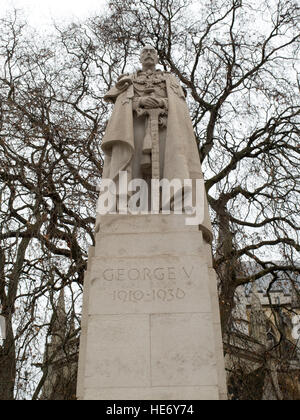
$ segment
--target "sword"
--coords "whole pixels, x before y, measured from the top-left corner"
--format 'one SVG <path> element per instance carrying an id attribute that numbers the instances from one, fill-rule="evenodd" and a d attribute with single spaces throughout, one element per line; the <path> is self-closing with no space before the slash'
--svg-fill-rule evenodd
<path id="1" fill-rule="evenodd" d="M 146 132 L 144 142 L 143 153 L 146 154 L 151 152 L 151 178 L 160 180 L 160 168 L 159 145 L 159 117 L 166 114 L 166 109 L 161 108 L 146 109 L 140 108 L 137 110 L 138 116 L 147 115 L 148 117 Z"/>

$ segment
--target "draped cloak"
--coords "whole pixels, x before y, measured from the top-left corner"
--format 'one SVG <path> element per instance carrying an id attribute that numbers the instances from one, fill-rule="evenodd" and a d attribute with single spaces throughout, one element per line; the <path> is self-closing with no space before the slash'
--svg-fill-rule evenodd
<path id="1" fill-rule="evenodd" d="M 168 112 L 163 169 L 161 177 L 170 181 L 173 179 L 180 179 L 183 185 L 184 179 L 203 179 L 203 175 L 197 146 L 192 124 L 184 93 L 177 79 L 172 74 L 164 72 L 168 101 Z M 113 179 L 118 184 L 118 175 L 120 171 L 127 171 L 128 183 L 132 178 L 132 162 L 135 151 L 133 106 L 134 90 L 132 81 L 136 74 L 126 75 L 111 89 L 107 93 L 103 98 L 108 102 L 113 102 L 115 105 L 107 126 L 105 134 L 102 140 L 102 149 L 105 155 L 105 160 L 103 172 L 103 178 Z M 204 222 L 199 228 L 203 231 L 205 239 L 210 242 L 212 238 L 212 231 L 206 196 L 204 198 Z"/>

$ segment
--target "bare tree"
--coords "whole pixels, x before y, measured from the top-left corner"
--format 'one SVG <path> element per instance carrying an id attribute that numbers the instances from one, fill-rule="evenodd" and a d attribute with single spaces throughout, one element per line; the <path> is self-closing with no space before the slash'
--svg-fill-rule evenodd
<path id="1" fill-rule="evenodd" d="M 12 399 L 16 389 L 17 395 L 23 395 L 18 382 L 24 387 L 24 377 L 21 366 L 25 365 L 33 346 L 51 325 L 51 301 L 53 293 L 69 286 L 72 307 L 76 306 L 76 300 L 81 290 L 86 262 L 88 244 L 93 243 L 94 210 L 96 197 L 96 183 L 101 175 L 102 162 L 99 147 L 100 114 L 104 111 L 102 105 L 90 99 L 94 94 L 88 91 L 84 66 L 61 60 L 62 49 L 55 53 L 54 40 L 48 39 L 48 44 L 36 43 L 26 27 L 16 16 L 2 21 L 1 46 L 1 76 L 0 80 L 1 112 L 0 161 L 1 208 L 1 272 L 0 295 L 2 310 L 7 326 L 7 337 L 0 351 L 0 399 Z M 49 304 L 48 316 L 44 316 L 44 306 Z M 41 353 L 42 349 L 35 349 Z"/>
<path id="2" fill-rule="evenodd" d="M 231 332 L 236 289 L 270 275 L 272 279 L 270 287 L 283 275 L 289 284 L 298 287 L 299 263 L 299 130 L 300 126 L 299 81 L 300 11 L 296 1 L 271 0 L 261 1 L 218 0 L 206 3 L 186 0 L 112 0 L 106 15 L 89 19 L 85 22 L 56 28 L 56 35 L 39 40 L 16 15 L 1 20 L 0 51 L 0 194 L 1 200 L 0 241 L 0 300 L 7 323 L 7 338 L 0 350 L 0 399 L 39 397 L 45 375 L 41 375 L 31 366 L 33 352 L 40 355 L 38 364 L 46 366 L 38 341 L 47 337 L 51 328 L 51 318 L 59 291 L 65 287 L 69 317 L 75 317 L 76 330 L 80 320 L 80 297 L 86 263 L 88 246 L 94 242 L 93 227 L 95 219 L 96 187 L 102 172 L 101 140 L 110 110 L 102 100 L 103 94 L 124 71 L 131 71 L 133 65 L 138 66 L 138 53 L 141 46 L 150 43 L 157 48 L 163 68 L 176 74 L 186 91 L 204 173 L 215 234 L 214 251 L 214 266 L 218 274 L 223 334 Z"/>

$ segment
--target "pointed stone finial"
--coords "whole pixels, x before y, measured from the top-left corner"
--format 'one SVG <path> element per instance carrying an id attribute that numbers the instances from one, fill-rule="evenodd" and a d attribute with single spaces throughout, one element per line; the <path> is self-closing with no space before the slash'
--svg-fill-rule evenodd
<path id="1" fill-rule="evenodd" d="M 292 284 L 292 288 L 291 292 L 292 296 L 291 299 L 291 303 L 292 309 L 296 309 L 300 308 L 300 291 L 296 286 L 295 284 Z"/>
<path id="2" fill-rule="evenodd" d="M 267 341 L 267 320 L 261 303 L 259 294 L 255 283 L 253 283 L 252 288 L 251 301 L 250 324 L 250 335 L 255 339 L 261 343 L 261 344 L 266 345 Z"/>
<path id="3" fill-rule="evenodd" d="M 65 336 L 67 323 L 67 318 L 65 306 L 65 296 L 64 289 L 63 287 L 60 291 L 55 310 L 53 314 L 52 323 L 52 335 L 57 334 L 60 336 Z"/>

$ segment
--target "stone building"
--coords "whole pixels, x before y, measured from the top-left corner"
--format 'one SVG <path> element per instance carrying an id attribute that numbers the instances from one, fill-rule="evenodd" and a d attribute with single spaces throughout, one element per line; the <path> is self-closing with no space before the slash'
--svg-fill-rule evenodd
<path id="1" fill-rule="evenodd" d="M 64 290 L 62 289 L 59 296 L 55 312 L 53 314 L 50 324 L 50 332 L 45 350 L 43 368 L 43 375 L 45 375 L 45 380 L 40 399 L 43 400 L 72 400 L 76 399 L 77 365 L 78 361 L 78 339 L 76 335 L 73 316 L 70 324 L 65 307 L 65 299 Z"/>
<path id="2" fill-rule="evenodd" d="M 271 400 L 300 399 L 300 340 L 295 339 L 293 332 L 295 317 L 300 316 L 300 308 L 299 289 L 287 287 L 285 283 L 280 281 L 275 283 L 276 287 L 271 288 L 269 292 L 267 286 L 269 282 L 263 281 L 257 284 L 253 284 L 252 288 L 240 287 L 236 294 L 236 306 L 232 323 L 232 332 L 225 337 L 226 366 L 228 375 L 229 391 L 231 399 L 244 399 Z"/>

